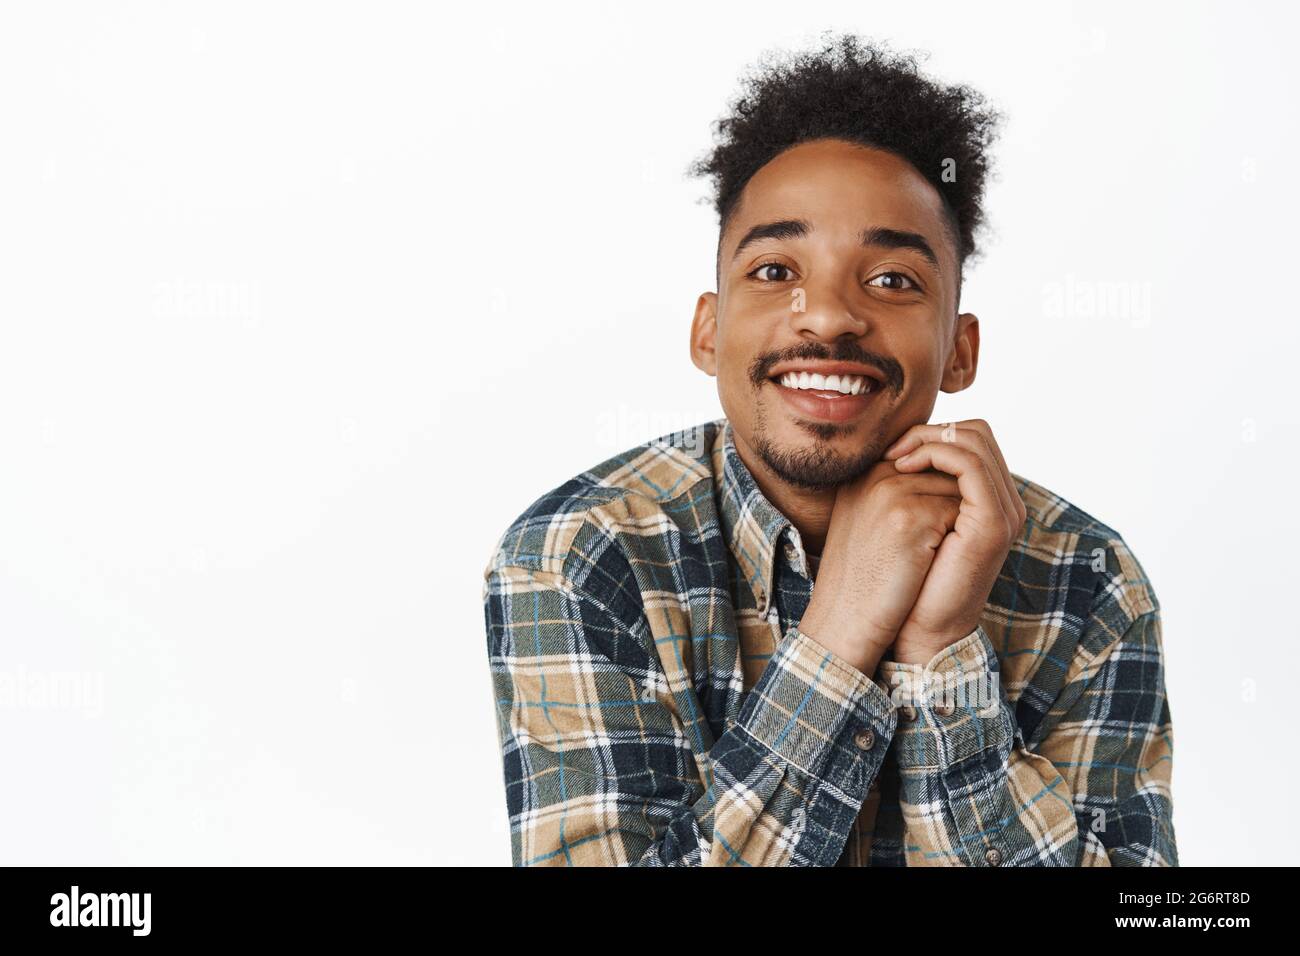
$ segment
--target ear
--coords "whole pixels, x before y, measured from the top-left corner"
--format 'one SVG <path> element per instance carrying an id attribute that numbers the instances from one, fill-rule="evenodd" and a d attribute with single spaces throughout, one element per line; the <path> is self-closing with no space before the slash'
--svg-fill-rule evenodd
<path id="1" fill-rule="evenodd" d="M 691 355 L 693 363 L 708 375 L 717 376 L 716 338 L 717 320 L 717 294 L 713 292 L 705 292 L 699 296 L 691 329 Z"/>
<path id="2" fill-rule="evenodd" d="M 961 391 L 970 386 L 975 380 L 979 348 L 979 325 L 977 317 L 971 313 L 962 313 L 957 316 L 957 326 L 952 350 L 944 370 L 941 383 L 941 390 L 949 393 Z"/>

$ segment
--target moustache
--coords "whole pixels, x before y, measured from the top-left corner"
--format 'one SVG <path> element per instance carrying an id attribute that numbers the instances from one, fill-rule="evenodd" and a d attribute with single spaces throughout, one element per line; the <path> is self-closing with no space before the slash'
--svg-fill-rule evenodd
<path id="1" fill-rule="evenodd" d="M 768 379 L 771 369 L 781 362 L 804 360 L 823 360 L 857 362 L 873 366 L 884 375 L 885 385 L 897 395 L 901 392 L 904 382 L 904 374 L 901 366 L 895 359 L 867 350 L 856 342 L 840 341 L 833 348 L 818 342 L 804 342 L 797 346 L 762 354 L 755 358 L 749 369 L 749 376 L 753 385 L 760 386 Z"/>

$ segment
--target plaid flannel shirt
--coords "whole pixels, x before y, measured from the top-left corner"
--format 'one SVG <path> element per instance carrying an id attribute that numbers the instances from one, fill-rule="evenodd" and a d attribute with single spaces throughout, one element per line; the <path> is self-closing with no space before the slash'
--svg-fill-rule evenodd
<path id="1" fill-rule="evenodd" d="M 1029 516 L 1001 571 L 976 630 L 919 667 L 884 659 L 872 679 L 798 630 L 814 586 L 798 531 L 762 494 L 735 449 L 726 419 L 644 444 L 587 471 L 537 500 L 505 531 L 484 573 L 486 635 L 515 865 L 1177 866 L 1171 799 L 1172 727 L 1164 684 L 1159 605 L 1142 568 L 1117 533 L 1042 487 L 1014 474 Z"/>

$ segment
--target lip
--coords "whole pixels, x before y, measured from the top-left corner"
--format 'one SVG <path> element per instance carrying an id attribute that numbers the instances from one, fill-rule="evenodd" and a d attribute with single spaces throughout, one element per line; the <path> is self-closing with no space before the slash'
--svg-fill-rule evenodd
<path id="1" fill-rule="evenodd" d="M 847 375 L 862 376 L 875 379 L 878 385 L 883 387 L 886 381 L 885 375 L 874 366 L 853 362 L 821 360 L 805 360 L 781 363 L 773 367 L 768 377 L 776 382 L 785 373 L 791 371 L 803 371 L 825 375 Z"/>
<path id="2" fill-rule="evenodd" d="M 884 388 L 883 382 L 873 376 L 869 376 L 874 382 L 869 391 L 854 396 L 826 390 L 791 389 L 777 381 L 772 381 L 782 399 L 803 418 L 839 423 L 851 420 L 861 414 Z M 852 374 L 865 375 L 865 372 L 844 366 L 848 371 L 823 372 L 819 365 L 815 370 L 824 374 Z M 813 367 L 808 365 L 790 366 L 789 371 L 796 367 L 800 370 L 814 371 Z"/>

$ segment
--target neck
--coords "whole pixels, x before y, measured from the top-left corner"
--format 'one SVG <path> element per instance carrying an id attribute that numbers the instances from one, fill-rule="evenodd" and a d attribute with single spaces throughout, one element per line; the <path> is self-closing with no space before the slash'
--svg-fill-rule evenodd
<path id="1" fill-rule="evenodd" d="M 733 433 L 733 439 L 737 452 L 763 494 L 798 530 L 805 550 L 813 555 L 821 555 L 824 546 L 836 493 L 836 489 L 812 490 L 792 485 L 771 471 L 756 453 L 752 452 L 740 438 Z"/>

